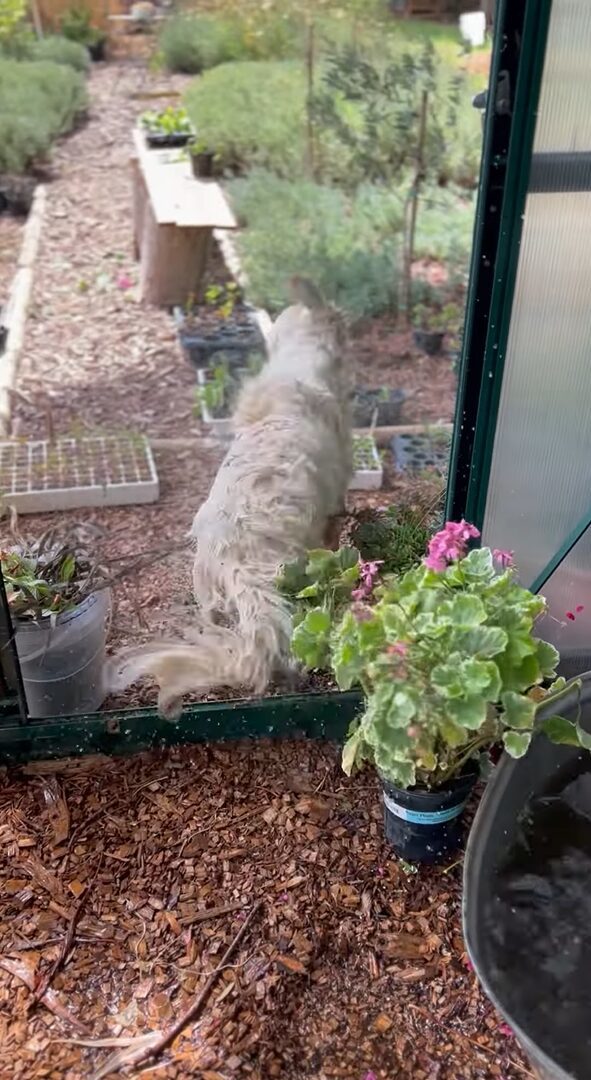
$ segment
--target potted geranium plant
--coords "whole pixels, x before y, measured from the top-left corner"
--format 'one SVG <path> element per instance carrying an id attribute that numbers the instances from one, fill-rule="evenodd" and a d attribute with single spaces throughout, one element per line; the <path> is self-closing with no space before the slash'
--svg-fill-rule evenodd
<path id="1" fill-rule="evenodd" d="M 63 531 L 53 528 L 38 538 L 15 537 L 15 543 L 0 551 L 0 561 L 30 717 L 39 718 L 96 711 L 104 699 L 102 674 L 105 657 L 106 628 L 111 599 L 105 574 L 93 550 L 93 538 L 87 527 L 76 526 Z"/>
<path id="2" fill-rule="evenodd" d="M 429 356 L 435 356 L 441 354 L 446 333 L 452 332 L 458 324 L 459 316 L 459 310 L 456 304 L 449 303 L 441 307 L 431 309 L 425 305 L 417 305 L 413 313 L 413 336 L 416 347 Z"/>
<path id="3" fill-rule="evenodd" d="M 406 859 L 428 862 L 447 857 L 460 844 L 462 811 L 490 751 L 499 745 L 516 758 L 526 753 L 535 730 L 540 729 L 557 742 L 576 739 L 582 747 L 591 744 L 591 738 L 578 726 L 557 715 L 548 716 L 548 707 L 573 687 L 555 676 L 559 656 L 556 648 L 535 636 L 535 622 L 545 609 L 545 600 L 518 585 L 510 552 L 467 548 L 479 531 L 464 522 L 447 524 L 430 542 L 426 561 L 401 575 L 386 576 L 379 585 L 380 562 L 361 564 L 349 601 L 335 609 L 314 601 L 319 592 L 317 582 L 310 582 L 299 595 L 313 606 L 295 621 L 292 643 L 295 655 L 309 666 L 330 666 L 341 690 L 360 686 L 366 702 L 362 715 L 353 724 L 343 751 L 343 768 L 347 774 L 367 761 L 376 767 L 383 787 L 386 836 Z M 538 722 L 538 711 L 543 703 L 545 720 Z"/>

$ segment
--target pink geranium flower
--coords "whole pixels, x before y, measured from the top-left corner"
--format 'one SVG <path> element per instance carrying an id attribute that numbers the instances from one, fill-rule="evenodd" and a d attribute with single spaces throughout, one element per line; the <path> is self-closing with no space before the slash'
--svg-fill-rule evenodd
<path id="1" fill-rule="evenodd" d="M 459 560 L 466 555 L 469 541 L 480 536 L 479 529 L 463 520 L 459 522 L 447 522 L 443 529 L 433 536 L 428 547 L 428 554 L 424 564 L 429 568 L 437 572 L 443 572 L 449 563 Z"/>
<path id="2" fill-rule="evenodd" d="M 125 291 L 133 287 L 133 282 L 130 276 L 125 272 L 120 272 L 117 277 L 116 284 L 118 289 Z"/>
<path id="3" fill-rule="evenodd" d="M 493 558 L 504 570 L 514 565 L 513 562 L 514 553 L 515 552 L 501 549 L 493 549 Z"/>
<path id="4" fill-rule="evenodd" d="M 359 571 L 361 584 L 352 591 L 352 600 L 361 601 L 368 599 L 372 594 L 380 568 L 383 563 L 383 560 L 366 561 L 360 560 L 359 565 Z"/>

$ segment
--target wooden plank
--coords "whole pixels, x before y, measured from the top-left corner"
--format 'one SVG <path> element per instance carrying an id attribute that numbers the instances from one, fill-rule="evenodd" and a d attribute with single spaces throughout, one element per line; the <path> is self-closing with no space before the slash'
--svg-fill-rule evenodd
<path id="1" fill-rule="evenodd" d="M 147 148 L 143 133 L 137 128 L 133 134 L 135 151 L 145 180 L 156 221 L 161 225 L 173 224 L 183 228 L 206 228 L 237 229 L 237 223 L 220 186 L 215 181 L 197 180 L 192 174 L 190 163 L 186 160 L 179 160 L 179 151 L 174 149 L 159 150 Z"/>

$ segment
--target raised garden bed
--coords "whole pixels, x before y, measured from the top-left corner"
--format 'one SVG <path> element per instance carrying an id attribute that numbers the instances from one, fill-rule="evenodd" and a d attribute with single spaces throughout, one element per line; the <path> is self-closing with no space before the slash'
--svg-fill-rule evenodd
<path id="1" fill-rule="evenodd" d="M 381 488 L 383 480 L 383 468 L 382 463 L 375 440 L 372 436 L 354 436 L 353 443 L 353 475 L 349 484 L 349 490 L 377 490 Z"/>
<path id="2" fill-rule="evenodd" d="M 206 304 L 196 307 L 188 314 L 180 308 L 173 309 L 180 342 L 187 359 L 198 369 L 213 365 L 222 353 L 229 367 L 244 367 L 252 354 L 258 354 L 263 361 L 266 357 L 265 342 L 260 329 L 255 320 L 254 309 L 241 302 L 234 307 L 230 316 L 222 319 L 212 307 Z"/>
<path id="3" fill-rule="evenodd" d="M 401 423 L 403 405 L 408 395 L 406 391 L 401 389 L 356 387 L 353 400 L 353 423 L 356 428 L 368 428 L 374 426 L 395 426 Z"/>
<path id="4" fill-rule="evenodd" d="M 444 474 L 447 473 L 451 444 L 451 431 L 440 429 L 433 432 L 426 432 L 422 434 L 411 434 L 403 433 L 394 437 L 391 443 L 396 465 L 397 471 L 416 474 L 428 469 L 435 469 Z"/>
<path id="5" fill-rule="evenodd" d="M 60 438 L 52 442 L 47 440 L 27 441 L 8 441 L 0 443 L 0 491 L 3 504 L 12 506 L 20 513 L 66 510 L 84 507 L 125 505 L 155 502 L 159 495 L 159 484 L 151 449 L 144 436 L 97 436 L 80 438 Z"/>

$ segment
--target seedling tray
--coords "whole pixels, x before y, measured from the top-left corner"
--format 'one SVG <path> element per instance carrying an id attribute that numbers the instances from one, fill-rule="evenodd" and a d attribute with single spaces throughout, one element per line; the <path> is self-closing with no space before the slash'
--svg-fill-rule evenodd
<path id="1" fill-rule="evenodd" d="M 353 456 L 354 472 L 349 484 L 349 490 L 378 490 L 382 487 L 383 479 L 383 468 L 380 456 L 374 438 L 370 436 L 353 436 Z"/>
<path id="2" fill-rule="evenodd" d="M 149 147 L 154 149 L 177 148 L 185 147 L 193 137 L 193 133 L 188 132 L 171 134 L 165 134 L 154 132 L 144 129 L 144 133 L 146 142 Z"/>
<path id="3" fill-rule="evenodd" d="M 231 372 L 232 384 L 229 388 L 228 395 L 228 416 L 216 417 L 211 414 L 204 400 L 200 399 L 199 404 L 202 420 L 216 436 L 223 438 L 231 437 L 233 433 L 233 427 L 232 416 L 235 397 L 244 377 L 248 375 L 247 369 L 236 368 Z M 200 368 L 197 372 L 197 382 L 199 386 L 205 386 L 208 380 L 209 370 Z"/>
<path id="4" fill-rule="evenodd" d="M 428 433 L 420 434 L 401 434 L 394 437 L 391 444 L 396 466 L 398 472 L 419 473 L 427 469 L 434 469 L 443 474 L 447 474 L 451 445 L 451 433 L 443 430 L 438 434 L 432 435 Z"/>
<path id="5" fill-rule="evenodd" d="M 54 441 L 0 441 L 0 491 L 3 504 L 12 506 L 21 514 L 74 509 L 85 507 L 125 505 L 155 502 L 159 496 L 159 483 L 150 445 L 144 436 L 91 436 L 80 438 L 60 438 Z"/>
<path id="6" fill-rule="evenodd" d="M 264 360 L 266 356 L 265 343 L 261 332 L 254 320 L 254 315 L 249 308 L 241 308 L 241 319 L 228 320 L 221 323 L 208 323 L 204 320 L 202 326 L 192 326 L 181 308 L 174 308 L 174 315 L 180 342 L 187 359 L 198 369 L 209 366 L 221 352 L 230 367 L 244 367 L 249 353 L 259 352 Z"/>

